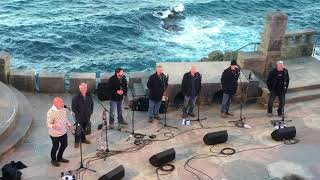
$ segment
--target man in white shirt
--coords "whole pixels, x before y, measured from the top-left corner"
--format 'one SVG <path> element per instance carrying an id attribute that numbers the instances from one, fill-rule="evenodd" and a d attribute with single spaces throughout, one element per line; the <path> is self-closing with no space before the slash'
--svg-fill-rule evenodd
<path id="1" fill-rule="evenodd" d="M 48 133 L 52 141 L 51 157 L 51 161 L 52 165 L 56 167 L 60 166 L 59 162 L 66 163 L 70 162 L 69 161 L 69 160 L 63 158 L 63 154 L 68 144 L 67 139 L 68 139 L 67 134 L 67 128 L 71 129 L 72 128 L 72 124 L 68 121 L 67 117 L 67 113 L 65 109 L 64 108 L 64 101 L 59 97 L 55 97 L 53 100 L 53 106 L 48 110 L 47 115 L 47 121 Z"/>

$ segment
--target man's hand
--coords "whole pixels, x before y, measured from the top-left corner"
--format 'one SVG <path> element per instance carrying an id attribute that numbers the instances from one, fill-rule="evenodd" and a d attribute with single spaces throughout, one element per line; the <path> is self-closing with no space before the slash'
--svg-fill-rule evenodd
<path id="1" fill-rule="evenodd" d="M 117 90 L 117 94 L 122 95 L 123 94 L 123 90 Z"/>

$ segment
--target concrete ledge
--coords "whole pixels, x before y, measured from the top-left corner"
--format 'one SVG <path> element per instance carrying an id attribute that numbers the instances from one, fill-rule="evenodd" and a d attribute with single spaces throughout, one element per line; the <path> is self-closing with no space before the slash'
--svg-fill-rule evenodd
<path id="1" fill-rule="evenodd" d="M 65 73 L 59 72 L 40 72 L 39 75 L 39 91 L 43 93 L 64 93 L 65 91 Z"/>
<path id="2" fill-rule="evenodd" d="M 238 55 L 237 61 L 241 68 L 246 69 L 252 70 L 255 73 L 261 76 L 262 76 L 265 70 L 266 66 L 266 56 L 259 52 L 239 52 Z"/>
<path id="3" fill-rule="evenodd" d="M 95 91 L 96 87 L 96 73 L 71 73 L 70 76 L 70 93 L 72 93 L 74 94 L 79 92 L 79 85 L 82 83 L 87 83 L 88 85 L 88 91 L 89 93 L 93 93 Z"/>
<path id="4" fill-rule="evenodd" d="M 11 58 L 9 54 L 5 52 L 0 52 L 0 81 L 4 83 L 8 83 L 8 79 L 10 68 L 10 62 Z"/>
<path id="5" fill-rule="evenodd" d="M 108 72 L 103 72 L 105 73 L 101 73 L 100 76 L 100 83 L 108 83 L 110 77 L 114 75 L 114 73 Z"/>
<path id="6" fill-rule="evenodd" d="M 11 70 L 10 73 L 9 80 L 11 85 L 17 89 L 21 91 L 32 92 L 36 91 L 35 90 L 35 72 L 32 70 Z"/>

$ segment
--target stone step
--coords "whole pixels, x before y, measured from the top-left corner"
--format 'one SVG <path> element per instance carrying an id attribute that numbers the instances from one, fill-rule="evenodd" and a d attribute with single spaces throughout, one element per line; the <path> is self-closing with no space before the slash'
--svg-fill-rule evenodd
<path id="1" fill-rule="evenodd" d="M 29 131 L 30 131 L 33 120 L 32 110 L 31 106 L 25 96 L 13 87 L 10 87 L 10 91 L 13 93 L 15 98 L 18 105 L 17 112 L 15 118 L 15 127 L 16 128 L 12 129 L 12 132 L 8 134 L 6 138 L 1 141 L 0 142 L 0 159 L 2 159 L 6 154 L 11 152 L 15 150 L 19 145 L 23 143 L 27 136 Z"/>
<path id="2" fill-rule="evenodd" d="M 313 84 L 315 85 L 304 86 L 298 87 L 294 87 L 290 88 L 289 86 L 288 93 L 292 93 L 302 91 L 309 90 L 320 89 L 320 84 Z"/>
<path id="3" fill-rule="evenodd" d="M 6 85 L 1 82 L 0 83 L 0 141 L 1 141 L 7 137 L 12 131 L 15 127 L 16 123 L 15 124 L 15 119 L 18 106 L 14 95 L 7 85 Z"/>
<path id="4" fill-rule="evenodd" d="M 293 92 L 291 92 L 287 93 L 286 98 L 286 102 L 289 103 L 293 103 L 298 102 L 311 100 L 315 99 L 320 98 L 320 88 L 316 89 L 309 89 L 301 91 Z"/>

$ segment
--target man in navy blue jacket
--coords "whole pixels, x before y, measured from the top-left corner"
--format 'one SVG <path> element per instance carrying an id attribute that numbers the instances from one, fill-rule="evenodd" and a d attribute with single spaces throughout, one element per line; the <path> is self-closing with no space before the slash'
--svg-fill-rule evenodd
<path id="1" fill-rule="evenodd" d="M 122 113 L 122 103 L 123 97 L 127 95 L 127 81 L 122 68 L 116 68 L 115 73 L 109 80 L 110 101 L 109 126 L 112 130 L 114 127 L 115 111 L 114 113 L 116 107 L 117 109 L 117 114 L 118 124 L 119 124 L 118 128 L 121 129 L 121 125 L 125 125 L 129 124 L 124 120 Z"/>
<path id="2" fill-rule="evenodd" d="M 289 75 L 288 70 L 284 68 L 284 66 L 283 61 L 278 61 L 275 69 L 271 70 L 268 76 L 267 83 L 268 88 L 270 92 L 270 96 L 268 104 L 268 117 L 272 117 L 273 102 L 277 96 L 279 98 L 278 115 L 278 116 L 282 116 L 284 110 L 285 100 L 285 95 L 287 91 L 289 84 Z"/>
<path id="3" fill-rule="evenodd" d="M 187 118 L 188 115 L 192 117 L 195 117 L 195 114 L 193 112 L 194 106 L 201 89 L 201 74 L 197 72 L 196 67 L 195 65 L 192 65 L 189 72 L 188 72 L 184 74 L 181 86 L 181 89 L 184 96 L 184 104 L 182 118 Z"/>
<path id="4" fill-rule="evenodd" d="M 163 73 L 163 67 L 160 65 L 156 67 L 156 72 L 149 77 L 147 84 L 147 86 L 149 90 L 149 108 L 148 112 L 149 116 L 149 122 L 153 122 L 153 118 L 158 119 L 156 120 L 161 120 L 161 118 L 159 116 L 159 111 L 161 103 L 162 97 L 168 85 L 168 79 Z"/>
<path id="5" fill-rule="evenodd" d="M 223 92 L 223 97 L 221 109 L 221 114 L 219 115 L 223 118 L 225 118 L 228 116 L 233 116 L 233 113 L 229 112 L 229 108 L 231 103 L 231 99 L 234 94 L 236 93 L 238 85 L 238 79 L 240 75 L 240 71 L 239 69 L 236 61 L 231 61 L 231 64 L 229 68 L 225 69 L 221 77 L 221 81 Z"/>

